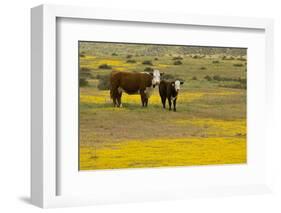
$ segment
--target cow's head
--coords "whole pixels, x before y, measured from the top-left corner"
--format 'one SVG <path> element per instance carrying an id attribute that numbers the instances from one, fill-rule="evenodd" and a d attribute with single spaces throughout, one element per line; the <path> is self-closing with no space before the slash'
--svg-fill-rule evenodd
<path id="1" fill-rule="evenodd" d="M 180 89 L 180 85 L 181 85 L 185 82 L 178 80 L 174 81 L 176 82 L 172 82 L 172 85 L 175 89 L 177 93 Z"/>
<path id="2" fill-rule="evenodd" d="M 160 76 L 164 74 L 159 72 L 161 71 L 157 70 L 152 70 L 154 71 L 149 74 L 153 76 L 152 83 L 153 87 L 155 87 L 155 86 L 160 84 Z"/>

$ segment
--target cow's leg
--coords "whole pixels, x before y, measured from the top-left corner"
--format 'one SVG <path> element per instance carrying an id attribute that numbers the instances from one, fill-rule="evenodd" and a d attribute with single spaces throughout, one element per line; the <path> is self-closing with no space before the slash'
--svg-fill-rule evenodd
<path id="1" fill-rule="evenodd" d="M 148 105 L 148 97 L 146 93 L 144 104 L 145 107 L 149 106 Z"/>
<path id="2" fill-rule="evenodd" d="M 117 98 L 117 103 L 118 107 L 122 107 L 121 99 L 122 95 L 122 92 L 119 92 Z"/>
<path id="3" fill-rule="evenodd" d="M 118 106 L 117 103 L 117 99 L 115 95 L 113 98 L 113 103 L 114 107 Z"/>
<path id="4" fill-rule="evenodd" d="M 174 106 L 173 110 L 176 111 L 176 100 L 178 99 L 174 99 L 173 102 L 173 108 Z"/>
<path id="5" fill-rule="evenodd" d="M 164 110 L 166 107 L 166 97 L 165 96 L 161 96 L 162 103 Z"/>
<path id="6" fill-rule="evenodd" d="M 118 87 L 117 90 L 116 97 L 117 101 L 117 105 L 118 107 L 122 107 L 121 99 L 122 95 L 122 91 L 123 91 L 121 87 Z"/>
<path id="7" fill-rule="evenodd" d="M 140 92 L 142 104 L 143 108 L 145 105 L 145 103 L 147 98 L 145 93 L 142 89 Z"/>
<path id="8" fill-rule="evenodd" d="M 115 108 L 117 104 L 116 99 L 118 92 L 117 94 L 117 89 L 112 88 L 110 92 L 111 97 L 113 101 L 113 105 Z"/>
<path id="9" fill-rule="evenodd" d="M 169 106 L 169 110 L 171 110 L 171 103 L 172 105 L 171 101 L 171 97 L 168 97 Z"/>
<path id="10" fill-rule="evenodd" d="M 148 105 L 148 98 L 146 97 L 145 104 L 146 108 Z"/>

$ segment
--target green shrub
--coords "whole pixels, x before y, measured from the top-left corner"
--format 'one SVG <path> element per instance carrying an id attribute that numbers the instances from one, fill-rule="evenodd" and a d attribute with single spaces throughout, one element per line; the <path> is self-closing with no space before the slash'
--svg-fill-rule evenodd
<path id="1" fill-rule="evenodd" d="M 173 57 L 172 61 L 173 60 L 182 60 L 184 59 L 180 56 L 176 56 L 178 57 Z"/>
<path id="2" fill-rule="evenodd" d="M 88 86 L 88 81 L 84 78 L 80 78 L 79 81 L 79 86 L 82 87 Z"/>
<path id="3" fill-rule="evenodd" d="M 246 61 L 247 59 L 242 57 L 241 55 L 238 59 L 237 57 L 237 60 L 242 61 Z"/>
<path id="4" fill-rule="evenodd" d="M 154 57 L 154 60 L 158 60 L 157 56 L 155 59 Z"/>
<path id="5" fill-rule="evenodd" d="M 214 75 L 213 78 L 213 80 L 220 81 L 227 81 L 240 82 L 240 78 L 236 79 L 236 78 L 222 77 L 218 75 Z"/>
<path id="6" fill-rule="evenodd" d="M 133 57 L 134 56 L 130 54 L 125 57 L 129 59 Z"/>
<path id="7" fill-rule="evenodd" d="M 206 70 L 206 67 L 200 67 L 200 70 Z"/>
<path id="8" fill-rule="evenodd" d="M 112 56 L 118 56 L 118 54 L 116 53 L 112 53 Z"/>
<path id="9" fill-rule="evenodd" d="M 213 80 L 220 81 L 223 79 L 218 75 L 214 75 L 213 78 Z"/>
<path id="10" fill-rule="evenodd" d="M 242 67 L 244 65 L 241 63 L 236 63 L 234 64 L 233 65 L 233 66 L 238 67 Z"/>
<path id="11" fill-rule="evenodd" d="M 208 75 L 207 75 L 203 78 L 206 79 L 207 81 L 211 81 L 213 79 Z"/>
<path id="12" fill-rule="evenodd" d="M 84 72 L 82 73 L 86 72 L 90 72 L 90 69 L 86 67 L 81 67 L 80 70 L 80 72 Z"/>
<path id="13" fill-rule="evenodd" d="M 102 75 L 98 74 L 97 74 L 95 78 L 98 79 L 100 79 Z"/>
<path id="14" fill-rule="evenodd" d="M 90 72 L 91 70 L 87 67 L 81 67 L 80 70 L 80 72 Z"/>
<path id="15" fill-rule="evenodd" d="M 224 56 L 223 55 L 222 60 L 234 60 L 234 57 L 232 56 L 227 57 L 229 56 Z"/>
<path id="16" fill-rule="evenodd" d="M 112 67 L 106 64 L 101 64 L 99 67 L 99 69 L 112 69 Z"/>
<path id="17" fill-rule="evenodd" d="M 174 65 L 182 65 L 182 62 L 179 60 L 178 60 L 174 62 Z"/>
<path id="18" fill-rule="evenodd" d="M 242 83 L 237 83 L 239 84 L 235 83 L 231 83 L 233 84 L 221 84 L 218 86 L 227 88 L 240 89 L 247 89 L 247 85 Z"/>
<path id="19" fill-rule="evenodd" d="M 194 76 L 193 75 L 192 80 L 198 80 L 196 76 Z"/>
<path id="20" fill-rule="evenodd" d="M 147 72 L 152 72 L 154 69 L 150 67 L 147 67 L 143 70 Z"/>
<path id="21" fill-rule="evenodd" d="M 81 67 L 80 70 L 79 74 L 81 78 L 86 78 L 84 79 L 88 78 L 92 78 L 91 70 L 90 69 L 85 67 Z"/>
<path id="22" fill-rule="evenodd" d="M 241 89 L 247 89 L 247 80 L 245 79 L 241 79 L 240 83 Z"/>
<path id="23" fill-rule="evenodd" d="M 99 75 L 99 79 L 98 77 L 99 81 L 97 87 L 99 90 L 106 90 L 110 89 L 110 82 L 109 77 L 111 76 L 107 75 Z"/>
<path id="24" fill-rule="evenodd" d="M 150 60 L 146 60 L 141 63 L 144 65 L 149 65 L 153 66 L 152 62 Z"/>
<path id="25" fill-rule="evenodd" d="M 79 56 L 81 57 L 85 57 L 86 55 L 87 54 L 83 51 L 81 52 L 80 52 Z"/>
<path id="26" fill-rule="evenodd" d="M 132 59 L 130 59 L 125 62 L 127 63 L 136 63 L 136 61 Z"/>
<path id="27" fill-rule="evenodd" d="M 228 83 L 222 84 L 220 85 L 221 87 L 232 88 L 246 89 L 247 85 L 247 79 L 241 78 L 234 78 L 222 77 L 218 75 L 214 75 L 213 78 L 213 80 L 224 82 L 230 82 Z"/>
<path id="28" fill-rule="evenodd" d="M 218 64 L 220 62 L 217 60 L 212 61 L 213 64 Z"/>
<path id="29" fill-rule="evenodd" d="M 247 79 L 245 79 L 239 78 L 239 82 L 242 84 L 246 84 L 247 83 Z"/>

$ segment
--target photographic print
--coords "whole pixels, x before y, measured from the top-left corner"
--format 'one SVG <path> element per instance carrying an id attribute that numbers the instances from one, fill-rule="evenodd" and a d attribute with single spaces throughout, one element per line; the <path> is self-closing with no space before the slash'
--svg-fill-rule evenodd
<path id="1" fill-rule="evenodd" d="M 183 166 L 242 164 L 247 163 L 247 136 L 246 119 L 247 83 L 247 48 L 242 48 L 152 44 L 110 43 L 110 42 L 79 41 L 79 65 L 79 170 L 96 170 L 134 168 L 170 167 Z"/>

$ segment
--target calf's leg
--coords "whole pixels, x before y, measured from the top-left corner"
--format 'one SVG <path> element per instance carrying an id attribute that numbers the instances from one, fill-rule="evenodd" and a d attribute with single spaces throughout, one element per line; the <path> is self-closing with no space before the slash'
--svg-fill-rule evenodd
<path id="1" fill-rule="evenodd" d="M 169 110 L 171 110 L 171 106 L 172 102 L 171 104 L 171 99 L 172 98 L 168 97 L 169 106 Z"/>
<path id="2" fill-rule="evenodd" d="M 174 99 L 173 102 L 173 110 L 176 111 L 176 99 Z"/>
<path id="3" fill-rule="evenodd" d="M 166 107 L 166 97 L 165 96 L 161 96 L 162 103 L 164 110 Z"/>

